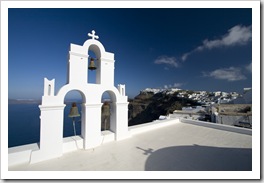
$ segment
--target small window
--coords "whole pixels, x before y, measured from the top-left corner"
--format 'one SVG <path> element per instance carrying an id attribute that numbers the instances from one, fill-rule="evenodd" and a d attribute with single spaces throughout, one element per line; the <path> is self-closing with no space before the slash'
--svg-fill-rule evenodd
<path id="1" fill-rule="evenodd" d="M 51 84 L 49 84 L 48 87 L 48 94 L 50 97 L 51 93 Z"/>

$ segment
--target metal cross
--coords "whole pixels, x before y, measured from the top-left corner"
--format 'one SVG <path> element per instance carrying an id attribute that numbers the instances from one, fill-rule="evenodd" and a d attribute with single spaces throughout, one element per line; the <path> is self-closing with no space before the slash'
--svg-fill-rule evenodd
<path id="1" fill-rule="evenodd" d="M 90 33 L 88 33 L 88 36 L 93 38 L 91 39 L 99 39 L 99 36 L 95 35 L 95 31 L 93 30 L 92 29 L 92 34 Z"/>

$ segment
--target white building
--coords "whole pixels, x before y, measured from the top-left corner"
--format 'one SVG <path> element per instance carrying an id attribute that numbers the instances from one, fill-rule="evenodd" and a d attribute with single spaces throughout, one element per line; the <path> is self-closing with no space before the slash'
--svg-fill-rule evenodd
<path id="1" fill-rule="evenodd" d="M 221 96 L 222 91 L 221 93 L 221 91 L 216 91 L 218 92 L 214 92 L 215 96 Z"/>
<path id="2" fill-rule="evenodd" d="M 101 145 L 105 135 L 101 131 L 101 109 L 102 105 L 101 100 L 104 93 L 106 92 L 110 95 L 112 103 L 111 104 L 110 131 L 113 135 L 113 140 L 121 140 L 129 137 L 128 130 L 128 99 L 125 93 L 125 85 L 118 85 L 118 89 L 114 85 L 114 66 L 115 62 L 113 53 L 106 52 L 104 46 L 97 40 L 99 37 L 95 35 L 95 31 L 92 31 L 92 34 L 87 34 L 92 38 L 85 41 L 83 45 L 70 44 L 70 47 L 68 63 L 67 83 L 59 89 L 59 91 L 55 94 L 55 79 L 49 80 L 45 78 L 44 81 L 44 94 L 42 98 L 42 102 L 40 106 L 40 137 L 39 148 L 35 149 L 25 149 L 17 152 L 11 151 L 13 152 L 10 156 L 10 163 L 16 163 L 25 157 L 31 163 L 35 163 L 54 158 L 60 157 L 66 152 L 71 151 L 77 148 L 74 142 L 78 143 L 78 148 L 85 149 L 91 149 Z M 63 135 L 64 107 L 65 109 L 64 99 L 67 93 L 74 90 L 77 91 L 82 95 L 81 116 L 81 136 L 66 139 L 63 139 Z M 93 51 L 95 53 L 97 61 L 96 67 L 97 67 L 96 71 L 88 71 L 89 51 Z M 88 72 L 96 72 L 96 83 L 88 83 Z"/>
<path id="3" fill-rule="evenodd" d="M 155 94 L 161 92 L 161 89 L 149 88 L 147 88 L 141 91 L 142 92 L 150 92 Z"/>

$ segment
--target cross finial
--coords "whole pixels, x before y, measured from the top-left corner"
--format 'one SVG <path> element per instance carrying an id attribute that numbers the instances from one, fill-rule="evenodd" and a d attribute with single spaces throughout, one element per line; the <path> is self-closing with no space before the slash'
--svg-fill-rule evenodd
<path id="1" fill-rule="evenodd" d="M 99 39 L 99 36 L 95 35 L 95 31 L 93 30 L 92 29 L 92 34 L 90 33 L 88 33 L 88 36 L 93 38 L 91 39 Z"/>

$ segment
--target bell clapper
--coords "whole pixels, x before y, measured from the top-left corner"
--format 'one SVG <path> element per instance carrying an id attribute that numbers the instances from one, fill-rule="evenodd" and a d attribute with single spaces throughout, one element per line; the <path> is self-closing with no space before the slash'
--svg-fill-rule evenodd
<path id="1" fill-rule="evenodd" d="M 74 136 L 76 136 L 76 132 L 75 123 L 75 117 L 73 117 L 73 126 L 74 132 Z"/>

